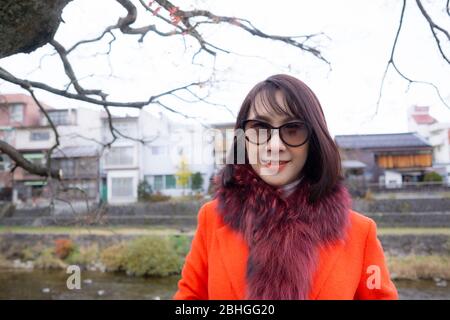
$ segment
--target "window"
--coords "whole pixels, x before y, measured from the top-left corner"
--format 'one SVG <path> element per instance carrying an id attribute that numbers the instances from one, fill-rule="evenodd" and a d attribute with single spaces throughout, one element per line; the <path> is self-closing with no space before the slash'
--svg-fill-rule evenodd
<path id="1" fill-rule="evenodd" d="M 83 180 L 79 182 L 69 183 L 67 186 L 74 189 L 69 190 L 69 194 L 73 197 L 80 196 L 84 199 L 86 195 L 89 198 L 94 198 L 97 194 L 97 184 L 95 181 Z M 81 192 L 84 191 L 84 193 Z"/>
<path id="2" fill-rule="evenodd" d="M 30 140 L 33 141 L 45 141 L 50 139 L 50 135 L 48 131 L 34 131 L 30 132 Z"/>
<path id="3" fill-rule="evenodd" d="M 56 111 L 52 110 L 54 111 L 48 111 L 48 114 L 50 118 L 54 125 L 65 125 L 69 124 L 69 111 L 67 110 L 60 110 Z"/>
<path id="4" fill-rule="evenodd" d="M 10 121 L 13 122 L 23 122 L 23 104 L 11 104 L 10 107 Z"/>
<path id="5" fill-rule="evenodd" d="M 39 166 L 44 164 L 44 155 L 41 153 L 30 154 L 32 153 L 29 154 L 25 154 L 23 155 L 25 159 L 26 159 L 32 163 Z"/>
<path id="6" fill-rule="evenodd" d="M 106 164 L 109 165 L 132 165 L 134 161 L 133 156 L 133 147 L 113 147 L 108 153 L 106 156 Z"/>
<path id="7" fill-rule="evenodd" d="M 167 154 L 167 148 L 163 146 L 152 146 L 151 149 L 151 154 L 154 155 L 163 155 Z"/>
<path id="8" fill-rule="evenodd" d="M 168 189 L 172 189 L 176 188 L 176 180 L 174 176 L 175 175 L 165 175 L 165 188 Z"/>
<path id="9" fill-rule="evenodd" d="M 175 175 L 155 175 L 151 176 L 147 176 L 145 177 L 146 179 L 152 187 L 153 191 L 160 191 L 164 189 L 174 189 L 178 188 L 176 179 Z"/>
<path id="10" fill-rule="evenodd" d="M 97 185 L 95 181 L 82 181 L 82 182 L 78 184 L 78 187 L 86 192 L 87 196 L 90 198 L 92 198 L 96 196 L 97 192 Z"/>
<path id="11" fill-rule="evenodd" d="M 14 133 L 15 133 L 13 129 L 3 129 L 5 130 L 0 130 L 0 140 L 2 140 L 10 144 L 14 144 L 14 137 L 15 137 Z"/>
<path id="12" fill-rule="evenodd" d="M 113 127 L 117 130 L 122 134 L 128 136 L 134 137 L 136 136 L 135 131 L 136 131 L 135 126 L 135 124 L 130 122 L 117 121 L 113 121 Z"/>
<path id="13" fill-rule="evenodd" d="M 133 196 L 133 178 L 129 177 L 121 177 L 119 178 L 112 178 L 111 181 L 112 196 L 115 197 L 128 197 Z"/>
<path id="14" fill-rule="evenodd" d="M 154 179 L 153 186 L 154 190 L 158 191 L 164 189 L 164 185 L 163 176 L 161 175 L 157 175 L 153 177 L 155 178 Z"/>
<path id="15" fill-rule="evenodd" d="M 8 170 L 9 166 L 9 157 L 5 155 L 0 155 L 0 171 L 4 171 Z"/>
<path id="16" fill-rule="evenodd" d="M 63 177 L 71 176 L 75 175 L 75 164 L 73 159 L 62 159 L 64 160 L 60 160 L 60 169 L 61 169 L 63 173 Z"/>
<path id="17" fill-rule="evenodd" d="M 89 174 L 96 175 L 98 172 L 98 164 L 95 158 L 91 159 L 92 158 L 80 158 L 76 160 L 77 164 L 77 172 L 84 174 L 84 175 Z"/>

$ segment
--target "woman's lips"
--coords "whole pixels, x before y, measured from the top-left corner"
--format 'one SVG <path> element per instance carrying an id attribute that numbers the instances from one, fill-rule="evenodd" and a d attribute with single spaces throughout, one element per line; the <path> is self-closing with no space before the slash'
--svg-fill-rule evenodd
<path id="1" fill-rule="evenodd" d="M 283 170 L 285 167 L 290 161 L 283 161 L 273 162 L 269 161 L 267 162 L 262 162 L 262 166 L 268 168 L 278 168 L 279 171 Z"/>

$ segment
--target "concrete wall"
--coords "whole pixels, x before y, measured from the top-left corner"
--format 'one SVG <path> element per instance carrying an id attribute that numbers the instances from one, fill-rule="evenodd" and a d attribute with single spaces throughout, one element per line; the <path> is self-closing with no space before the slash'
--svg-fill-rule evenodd
<path id="1" fill-rule="evenodd" d="M 106 235 L 90 234 L 71 236 L 64 234 L 24 234 L 12 233 L 10 234 L 0 234 L 0 253 L 10 258 L 13 258 L 25 249 L 37 245 L 41 245 L 45 247 L 53 247 L 55 240 L 63 238 L 70 238 L 79 246 L 88 246 L 96 243 L 100 249 L 107 247 L 113 244 L 131 240 L 142 235 L 126 235 L 116 234 Z M 400 256 L 412 254 L 421 255 L 450 255 L 450 235 L 380 235 L 379 238 L 382 244 L 384 250 L 387 255 Z M 188 235 L 192 241 L 192 233 Z"/>

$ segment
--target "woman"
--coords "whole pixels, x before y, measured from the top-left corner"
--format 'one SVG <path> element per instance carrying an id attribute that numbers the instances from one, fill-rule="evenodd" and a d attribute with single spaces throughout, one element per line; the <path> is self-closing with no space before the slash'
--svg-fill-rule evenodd
<path id="1" fill-rule="evenodd" d="M 245 98 L 237 118 L 234 145 L 226 165 L 218 177 L 215 198 L 201 207 L 198 217 L 198 224 L 174 299 L 296 299 L 398 299 L 397 291 L 389 276 L 382 247 L 378 239 L 374 221 L 352 210 L 350 196 L 342 181 L 340 159 L 337 147 L 330 136 L 320 104 L 314 93 L 302 81 L 287 75 L 275 75 L 256 85 Z"/>

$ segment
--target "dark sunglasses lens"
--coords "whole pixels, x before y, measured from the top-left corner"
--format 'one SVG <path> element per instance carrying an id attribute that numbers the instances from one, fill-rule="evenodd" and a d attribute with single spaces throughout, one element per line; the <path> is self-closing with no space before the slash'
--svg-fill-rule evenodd
<path id="1" fill-rule="evenodd" d="M 268 138 L 269 137 L 271 128 L 265 124 L 261 122 L 257 121 L 247 121 L 244 128 L 245 134 L 246 137 L 249 142 L 256 144 L 261 144 L 267 142 Z"/>
<path id="2" fill-rule="evenodd" d="M 280 134 L 283 141 L 288 144 L 292 146 L 297 146 L 302 144 L 307 140 L 308 136 L 308 131 L 306 126 L 302 123 L 288 123 L 280 129 Z"/>

